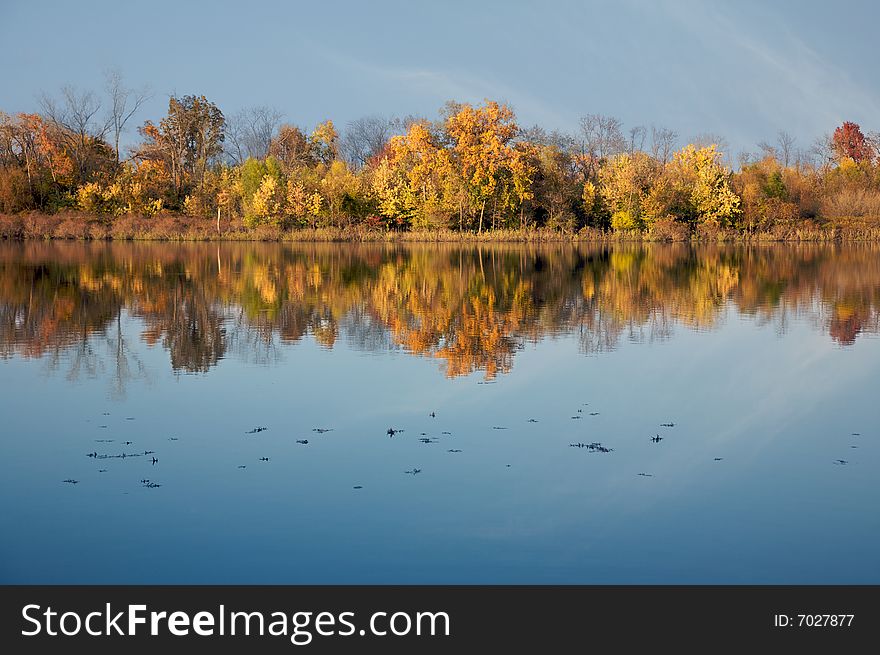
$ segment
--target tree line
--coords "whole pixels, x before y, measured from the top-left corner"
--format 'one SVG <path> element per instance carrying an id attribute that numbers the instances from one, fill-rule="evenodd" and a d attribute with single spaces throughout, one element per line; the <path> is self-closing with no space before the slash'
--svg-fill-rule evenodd
<path id="1" fill-rule="evenodd" d="M 330 119 L 308 130 L 284 121 L 279 110 L 258 106 L 227 116 L 203 95 L 170 96 L 165 116 L 139 124 L 139 142 L 122 151 L 122 137 L 151 94 L 126 87 L 119 73 L 110 73 L 103 94 L 66 87 L 57 96 L 41 95 L 39 113 L 0 114 L 0 212 L 80 210 L 109 222 L 122 214 L 149 217 L 164 214 L 217 219 L 217 224 L 238 229 L 365 226 L 376 230 L 452 230 L 477 232 L 541 227 L 573 232 L 585 227 L 611 231 L 661 233 L 672 230 L 731 229 L 752 232 L 777 226 L 850 221 L 880 224 L 880 137 L 849 121 L 804 149 L 785 131 L 732 161 L 723 138 L 709 134 L 682 145 L 677 134 L 668 128 L 636 126 L 627 130 L 615 117 L 594 114 L 581 117 L 577 130 L 570 134 L 519 125 L 511 108 L 489 99 L 480 106 L 449 101 L 435 118 L 369 116 L 350 122 L 341 132 Z"/>

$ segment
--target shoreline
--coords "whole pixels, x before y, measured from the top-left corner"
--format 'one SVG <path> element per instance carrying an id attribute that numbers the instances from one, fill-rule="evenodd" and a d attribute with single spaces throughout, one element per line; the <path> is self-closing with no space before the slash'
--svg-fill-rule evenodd
<path id="1" fill-rule="evenodd" d="M 78 213 L 46 214 L 30 213 L 15 215 L 0 215 L 0 241 L 91 241 L 211 242 L 390 243 L 641 243 L 666 242 L 689 243 L 819 243 L 880 242 L 880 226 L 857 220 L 822 224 L 776 225 L 763 230 L 746 232 L 734 229 L 690 229 L 683 224 L 653 232 L 616 232 L 587 227 L 573 232 L 547 228 L 500 229 L 478 232 L 461 232 L 449 229 L 398 231 L 377 230 L 358 226 L 283 229 L 272 227 L 246 228 L 240 225 L 222 225 L 218 234 L 215 220 L 168 214 L 151 218 L 127 215 L 110 220 Z"/>

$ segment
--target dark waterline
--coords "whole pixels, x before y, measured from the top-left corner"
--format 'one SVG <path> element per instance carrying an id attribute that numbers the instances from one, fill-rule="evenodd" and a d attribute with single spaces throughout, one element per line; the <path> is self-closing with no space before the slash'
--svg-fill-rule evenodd
<path id="1" fill-rule="evenodd" d="M 0 480 L 0 583 L 226 583 L 516 583 L 880 583 L 878 491 L 880 338 L 880 249 L 875 245 L 730 247 L 671 245 L 608 246 L 332 244 L 114 244 L 0 243 L 0 455 L 6 464 Z"/>

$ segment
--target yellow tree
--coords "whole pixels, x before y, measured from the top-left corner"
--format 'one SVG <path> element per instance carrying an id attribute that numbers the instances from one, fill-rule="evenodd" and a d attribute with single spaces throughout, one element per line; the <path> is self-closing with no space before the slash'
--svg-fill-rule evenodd
<path id="1" fill-rule="evenodd" d="M 721 154 L 714 144 L 700 148 L 691 144 L 674 154 L 671 169 L 675 185 L 678 191 L 686 196 L 689 201 L 688 216 L 700 222 L 725 227 L 731 224 L 740 214 L 740 199 L 731 187 L 730 178 L 730 170 L 721 164 Z"/>
<path id="2" fill-rule="evenodd" d="M 468 104 L 460 105 L 457 111 L 448 117 L 445 125 L 446 131 L 453 144 L 455 162 L 475 207 L 479 207 L 478 229 L 481 233 L 487 201 L 496 200 L 500 184 L 515 153 L 511 143 L 519 131 L 513 112 L 506 106 L 489 100 L 485 106 L 475 108 Z"/>
<path id="3" fill-rule="evenodd" d="M 326 202 L 332 220 L 338 223 L 345 219 L 350 219 L 359 213 L 362 195 L 360 178 L 353 173 L 345 162 L 341 160 L 335 160 L 327 167 L 321 182 L 321 194 Z"/>
<path id="4" fill-rule="evenodd" d="M 328 165 L 337 159 L 339 155 L 339 135 L 331 119 L 317 125 L 310 138 L 310 143 L 312 152 L 317 159 L 322 163 Z"/>
<path id="5" fill-rule="evenodd" d="M 401 225 L 411 223 L 418 210 L 418 200 L 410 185 L 406 172 L 402 167 L 394 165 L 390 158 L 386 156 L 373 168 L 371 176 L 371 191 L 378 207 L 379 213 L 394 224 Z"/>
<path id="6" fill-rule="evenodd" d="M 249 226 L 256 224 L 271 224 L 279 227 L 283 225 L 283 214 L 285 198 L 285 190 L 279 182 L 277 178 L 271 175 L 265 175 L 259 187 L 253 196 L 251 203 L 252 215 L 248 217 Z"/>
<path id="7" fill-rule="evenodd" d="M 440 144 L 439 139 L 426 122 L 414 122 L 405 135 L 393 137 L 389 142 L 384 155 L 374 172 L 373 189 L 377 197 L 383 215 L 399 224 L 411 224 L 417 227 L 432 227 L 446 223 L 453 210 L 454 196 L 453 170 L 449 151 Z"/>
<path id="8" fill-rule="evenodd" d="M 660 168 L 656 161 L 643 152 L 636 152 L 631 155 L 627 154 L 617 155 L 600 168 L 598 175 L 600 195 L 611 214 L 612 227 L 617 230 L 641 229 L 645 224 L 644 208 L 649 194 L 660 172 Z"/>
<path id="9" fill-rule="evenodd" d="M 511 157 L 508 163 L 509 177 L 509 182 L 505 187 L 505 197 L 504 208 L 513 210 L 520 208 L 520 228 L 523 228 L 525 223 L 524 212 L 525 203 L 534 199 L 535 195 L 533 189 L 534 179 L 537 172 L 535 148 L 525 142 L 513 148 Z"/>

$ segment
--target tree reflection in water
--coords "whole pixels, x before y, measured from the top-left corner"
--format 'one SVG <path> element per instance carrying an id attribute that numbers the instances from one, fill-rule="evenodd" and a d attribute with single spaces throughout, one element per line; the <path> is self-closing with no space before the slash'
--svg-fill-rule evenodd
<path id="1" fill-rule="evenodd" d="M 781 334 L 793 318 L 807 320 L 841 346 L 850 346 L 863 334 L 880 332 L 880 249 L 873 245 L 728 246 L 652 245 L 489 245 L 299 244 L 35 243 L 0 244 L 0 357 L 45 358 L 54 371 L 64 365 L 69 376 L 110 374 L 114 394 L 123 394 L 127 380 L 149 376 L 130 340 L 164 347 L 176 372 L 207 372 L 230 352 L 262 364 L 277 362 L 284 346 L 311 337 L 324 348 L 334 348 L 341 338 L 349 347 L 371 351 L 397 350 L 440 359 L 447 377 L 482 372 L 487 380 L 512 370 L 518 349 L 556 335 L 577 335 L 584 353 L 613 350 L 621 340 L 646 341 L 671 338 L 676 325 L 698 330 L 714 330 L 732 310 L 760 324 L 773 324 Z M 124 333 L 139 328 L 139 336 Z"/>

